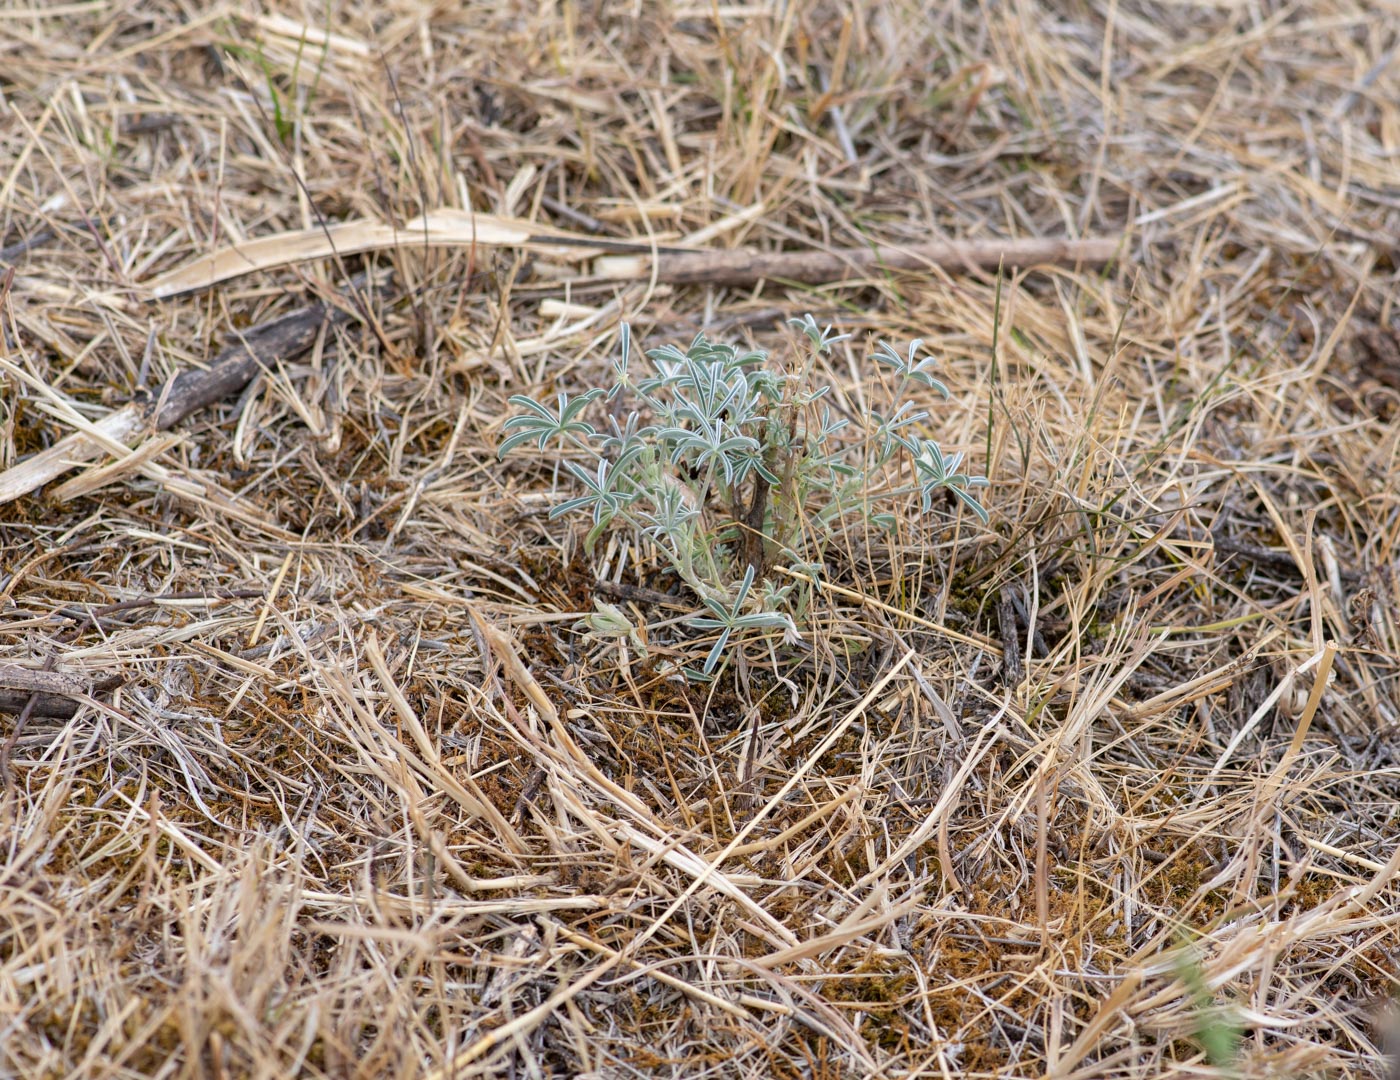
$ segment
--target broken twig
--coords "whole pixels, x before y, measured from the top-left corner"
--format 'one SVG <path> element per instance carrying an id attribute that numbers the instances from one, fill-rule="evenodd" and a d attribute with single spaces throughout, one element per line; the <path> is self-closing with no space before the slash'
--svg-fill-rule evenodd
<path id="1" fill-rule="evenodd" d="M 5 664 L 0 666 L 0 712 L 19 713 L 32 701 L 31 714 L 49 718 L 69 719 L 75 714 L 79 706 L 77 699 L 109 690 L 122 681 L 121 675 L 110 674 L 93 679 L 66 673 L 28 668 Z"/>
<path id="2" fill-rule="evenodd" d="M 867 248 L 828 251 L 760 252 L 742 249 L 659 254 L 654 265 L 650 256 L 599 257 L 594 268 L 596 276 L 611 280 L 648 280 L 653 274 L 661 283 L 748 286 L 767 279 L 817 284 L 841 281 L 891 270 L 920 271 L 936 268 L 955 271 L 969 268 L 1024 267 L 1036 265 L 1102 265 L 1112 260 L 1122 246 L 1119 238 L 1075 239 L 1034 239 L 947 241 L 904 246 L 878 245 Z"/>
<path id="3" fill-rule="evenodd" d="M 98 421 L 68 435 L 0 475 L 0 504 L 8 503 L 43 486 L 78 465 L 107 453 L 122 455 L 128 443 L 153 432 L 168 429 L 192 413 L 242 389 L 261 369 L 309 350 L 326 321 L 339 322 L 350 318 L 343 310 L 319 303 L 306 306 L 239 336 L 239 340 L 223 350 L 208 369 L 182 372 L 173 379 L 166 391 L 131 402 Z"/>

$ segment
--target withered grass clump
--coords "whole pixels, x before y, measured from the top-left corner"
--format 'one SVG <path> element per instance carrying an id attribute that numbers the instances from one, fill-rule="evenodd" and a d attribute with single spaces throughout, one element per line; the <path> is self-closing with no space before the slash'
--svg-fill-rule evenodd
<path id="1" fill-rule="evenodd" d="M 1395 311 L 1400 72 L 1393 29 L 1367 5 L 928 5 L 297 5 L 271 0 L 253 17 L 219 7 L 117 0 L 0 11 L 0 263 L 5 263 L 0 470 L 20 463 L 313 296 L 338 299 L 350 317 L 216 406 L 0 513 L 0 1076 L 1380 1076 L 1383 1015 L 1400 956 L 1400 554 L 1400 315 Z M 778 348 L 784 319 L 807 312 L 855 337 L 824 357 L 836 402 L 859 411 L 877 389 L 861 359 L 875 339 L 925 338 L 955 396 L 926 431 L 994 484 L 988 524 L 953 512 L 877 530 L 855 514 L 829 540 L 798 648 L 779 663 L 755 636 L 708 687 L 667 674 L 703 662 L 707 645 L 675 631 L 700 605 L 625 529 L 585 549 L 587 525 L 548 513 L 564 494 L 541 459 L 496 456 L 512 394 L 547 400 L 603 383 L 625 319 L 641 341 L 722 337 Z M 415 245 L 273 268 L 153 303 L 141 284 L 232 243 L 364 218 L 396 223 L 455 208 L 651 246 L 830 251 L 946 238 L 1115 237 L 1121 254 L 1105 271 L 1071 265 L 885 273 L 825 286 L 682 287 L 590 277 L 591 248 Z M 579 625 L 602 601 L 626 616 L 625 634 Z M 58 681 L 50 698 L 17 689 L 16 673 Z"/>

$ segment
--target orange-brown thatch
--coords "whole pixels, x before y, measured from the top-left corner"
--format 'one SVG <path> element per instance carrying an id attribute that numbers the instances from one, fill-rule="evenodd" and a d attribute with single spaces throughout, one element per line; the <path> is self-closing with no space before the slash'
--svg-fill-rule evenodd
<path id="1" fill-rule="evenodd" d="M 0 9 L 0 555 L 0 1076 L 1069 1078 L 1383 1076 L 1381 1005 L 1398 990 L 1400 835 L 1400 316 L 1396 307 L 1400 77 L 1393 4 L 942 3 L 556 4 L 264 3 L 254 17 L 229 6 L 105 0 Z M 774 565 L 767 588 L 807 582 L 799 643 L 743 636 L 712 687 L 675 678 L 713 643 L 685 625 L 699 601 L 663 572 L 645 538 L 618 528 L 586 550 L 581 522 L 548 514 L 575 489 L 554 451 L 496 455 L 513 394 L 551 400 L 604 384 L 626 319 L 639 348 L 713 335 L 796 356 L 785 319 L 806 313 L 853 336 L 811 367 L 837 417 L 881 399 L 872 341 L 923 338 L 952 394 L 919 429 L 989 476 L 990 521 L 891 495 L 888 531 L 857 515 L 824 534 L 823 571 Z"/>

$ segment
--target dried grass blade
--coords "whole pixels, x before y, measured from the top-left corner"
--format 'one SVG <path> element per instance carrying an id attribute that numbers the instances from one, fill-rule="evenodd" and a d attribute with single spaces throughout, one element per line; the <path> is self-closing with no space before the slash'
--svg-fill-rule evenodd
<path id="1" fill-rule="evenodd" d="M 445 766 L 418 718 L 390 673 L 376 637 L 371 634 L 365 644 L 365 653 L 396 713 L 407 728 L 426 767 L 425 778 L 434 781 L 464 809 L 488 822 L 511 851 L 521 855 L 529 851 L 528 846 L 495 806 L 478 790 L 470 792 L 466 785 L 476 786 L 472 780 L 461 781 Z"/>
<path id="2" fill-rule="evenodd" d="M 163 299 L 249 274 L 308 260 L 420 245 L 528 248 L 559 259 L 579 254 L 576 244 L 593 244 L 597 242 L 521 220 L 443 208 L 406 222 L 401 226 L 375 220 L 356 220 L 315 228 L 283 232 L 232 245 L 197 258 L 145 282 L 145 287 L 152 299 Z"/>

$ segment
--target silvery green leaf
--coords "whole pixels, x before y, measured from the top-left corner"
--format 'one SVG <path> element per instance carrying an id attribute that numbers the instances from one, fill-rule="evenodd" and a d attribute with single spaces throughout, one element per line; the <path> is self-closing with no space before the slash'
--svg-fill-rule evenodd
<path id="1" fill-rule="evenodd" d="M 898 407 L 893 415 L 887 419 L 883 419 L 878 414 L 872 413 L 871 418 L 878 422 L 874 432 L 880 443 L 880 453 L 882 460 L 887 460 L 893 453 L 896 445 L 903 445 L 917 456 L 918 450 L 918 439 L 907 431 L 911 426 L 927 418 L 929 414 L 924 410 L 912 411 L 915 407 L 912 402 L 904 402 Z"/>
<path id="2" fill-rule="evenodd" d="M 613 400 L 628 385 L 631 344 L 631 329 L 629 323 L 623 322 L 620 329 L 620 355 L 613 363 L 614 385 L 607 395 L 609 400 Z"/>
<path id="3" fill-rule="evenodd" d="M 989 514 L 977 498 L 964 488 L 952 487 L 953 494 L 972 510 L 976 514 L 983 524 L 989 524 Z"/>
<path id="4" fill-rule="evenodd" d="M 816 351 L 823 354 L 828 353 L 832 345 L 838 342 L 849 339 L 852 335 L 832 335 L 833 328 L 829 326 L 824 330 L 819 329 L 814 317 L 810 313 L 798 318 L 790 318 L 787 323 L 792 326 L 807 337 Z"/>
<path id="5" fill-rule="evenodd" d="M 591 425 L 577 418 L 582 410 L 604 393 L 601 389 L 591 389 L 573 400 L 565 393 L 559 393 L 557 413 L 525 395 L 513 395 L 508 402 L 527 411 L 523 414 L 514 416 L 505 421 L 504 428 L 515 432 L 504 440 L 498 450 L 498 459 L 516 447 L 533 439 L 541 450 L 551 438 L 561 440 L 570 433 L 589 438 L 598 434 Z"/>
<path id="6" fill-rule="evenodd" d="M 756 612 L 743 615 L 734 620 L 732 629 L 751 628 L 788 628 L 795 632 L 796 628 L 789 616 L 783 613 L 773 612 Z"/>
<path id="7" fill-rule="evenodd" d="M 876 362 L 893 368 L 897 374 L 907 381 L 917 382 L 936 391 L 946 400 L 950 395 L 948 387 L 930 373 L 936 364 L 932 356 L 916 362 L 918 350 L 923 344 L 923 339 L 914 339 L 907 347 L 906 352 L 903 356 L 890 344 L 883 341 L 878 342 L 873 358 Z"/>
<path id="8" fill-rule="evenodd" d="M 920 484 L 923 510 L 931 510 L 933 495 L 940 488 L 951 490 L 957 498 L 972 509 L 985 524 L 990 516 L 968 489 L 987 486 L 988 482 L 985 477 L 971 477 L 956 471 L 964 456 L 962 451 L 946 456 L 939 446 L 931 440 L 924 440 L 919 443 L 914 459 L 917 474 L 921 477 Z"/>
<path id="9" fill-rule="evenodd" d="M 849 425 L 849 419 L 844 417 L 833 420 L 830 405 L 823 404 L 822 409 L 820 427 L 814 438 L 818 445 L 822 445 L 829 441 L 832 436 Z"/>
<path id="10" fill-rule="evenodd" d="M 755 568 L 751 563 L 746 569 L 745 575 L 738 592 L 734 607 L 735 614 L 739 611 L 747 597 L 753 583 L 755 575 Z"/>
<path id="11" fill-rule="evenodd" d="M 750 371 L 747 375 L 749 389 L 755 397 L 762 397 L 774 402 L 782 400 L 784 389 L 788 381 L 786 376 L 765 369 L 761 370 Z"/>
<path id="12" fill-rule="evenodd" d="M 557 505 L 550 509 L 548 516 L 552 519 L 577 509 L 590 509 L 595 526 L 603 526 L 636 497 L 637 491 L 623 492 L 613 487 L 618 476 L 607 459 L 600 459 L 595 476 L 570 460 L 564 466 L 586 487 L 586 494 Z"/>
<path id="13" fill-rule="evenodd" d="M 635 627 L 630 619 L 620 608 L 595 598 L 593 612 L 588 614 L 579 625 L 585 626 L 590 631 L 601 636 L 610 637 L 625 637 L 635 631 Z"/>
<path id="14" fill-rule="evenodd" d="M 704 674 L 709 674 L 713 671 L 720 656 L 732 633 L 731 629 L 726 627 L 722 632 L 707 656 L 702 668 Z"/>
<path id="15" fill-rule="evenodd" d="M 646 351 L 647 357 L 654 362 L 664 363 L 668 365 L 684 363 L 688 355 L 670 343 L 663 346 Z"/>
<path id="16" fill-rule="evenodd" d="M 688 503 L 679 487 L 667 485 L 652 497 L 657 509 L 641 514 L 642 520 L 650 523 L 644 529 L 644 533 L 655 541 L 668 540 L 673 550 L 677 548 L 684 530 L 701 514 Z"/>

